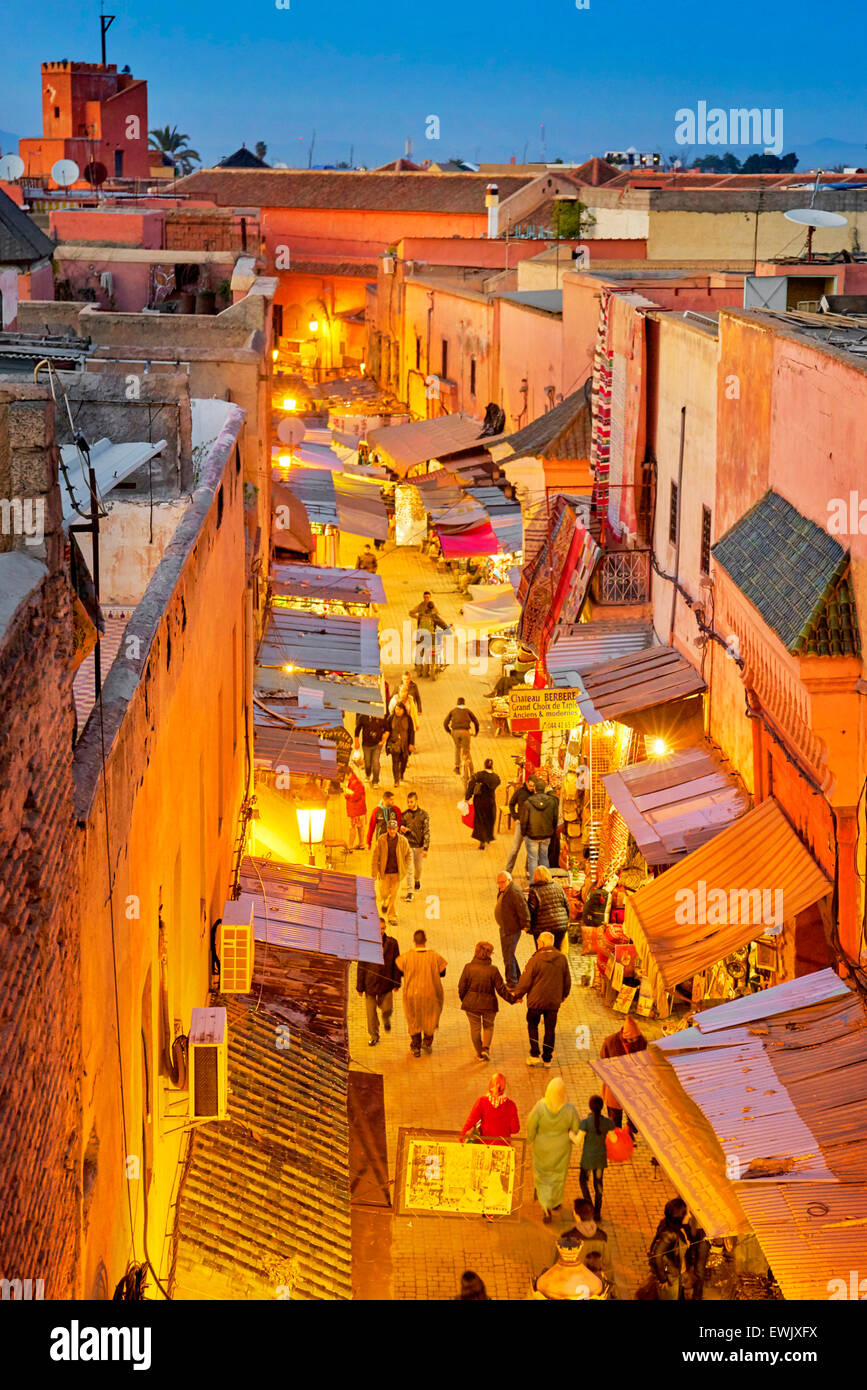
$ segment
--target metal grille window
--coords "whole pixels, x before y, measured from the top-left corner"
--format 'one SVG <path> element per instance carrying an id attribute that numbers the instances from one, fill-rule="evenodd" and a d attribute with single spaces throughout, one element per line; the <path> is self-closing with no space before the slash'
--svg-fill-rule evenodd
<path id="1" fill-rule="evenodd" d="M 702 510 L 701 533 L 700 572 L 709 576 L 710 570 L 711 532 L 712 515 L 710 509 L 703 505 Z"/>
<path id="2" fill-rule="evenodd" d="M 474 357 L 470 359 L 470 394 L 475 397 L 476 394 L 476 360 Z"/>
<path id="3" fill-rule="evenodd" d="M 649 551 L 609 552 L 603 556 L 598 568 L 596 589 L 599 602 L 609 604 L 635 604 L 647 602 L 650 592 Z"/>
<path id="4" fill-rule="evenodd" d="M 448 340 L 442 338 L 441 372 L 442 378 L 448 378 Z"/>
<path id="5" fill-rule="evenodd" d="M 679 491 L 678 484 L 672 481 L 670 487 L 669 541 L 672 544 L 676 544 L 678 537 L 678 521 Z"/>

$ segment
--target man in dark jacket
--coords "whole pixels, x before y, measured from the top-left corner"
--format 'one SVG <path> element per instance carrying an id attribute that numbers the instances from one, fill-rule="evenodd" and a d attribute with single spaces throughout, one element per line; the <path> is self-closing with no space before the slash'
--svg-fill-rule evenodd
<path id="1" fill-rule="evenodd" d="M 535 869 L 541 864 L 548 868 L 548 845 L 557 828 L 559 805 L 557 797 L 547 791 L 544 780 L 535 778 L 533 794 L 526 799 L 520 809 L 519 820 L 526 847 L 528 880 L 532 882 Z"/>
<path id="2" fill-rule="evenodd" d="M 361 748 L 363 757 L 365 774 L 372 786 L 379 786 L 381 753 L 389 734 L 389 719 L 357 713 L 355 721 L 355 748 Z"/>
<path id="3" fill-rule="evenodd" d="M 470 775 L 474 772 L 470 750 L 470 741 L 473 734 L 479 734 L 479 721 L 473 712 L 467 708 L 464 697 L 459 697 L 456 705 L 445 718 L 443 726 L 446 732 L 452 734 L 455 750 L 455 773 L 460 773 L 464 755 L 468 763 L 468 770 Z"/>
<path id="4" fill-rule="evenodd" d="M 682 1280 L 686 1269 L 688 1239 L 684 1226 L 688 1210 L 687 1205 L 680 1197 L 669 1200 L 664 1209 L 664 1216 L 659 1224 L 649 1252 L 649 1259 L 651 1270 L 657 1282 L 657 1297 L 664 1301 L 676 1301 L 683 1298 Z"/>
<path id="5" fill-rule="evenodd" d="M 498 923 L 506 983 L 511 986 L 516 985 L 520 974 L 516 958 L 516 948 L 522 932 L 530 930 L 530 918 L 527 900 L 521 890 L 513 881 L 510 872 L 502 871 L 497 876 L 498 896 L 494 911 L 495 919 Z"/>
<path id="6" fill-rule="evenodd" d="M 412 901 L 414 891 L 420 890 L 422 866 L 430 847 L 430 824 L 428 812 L 419 806 L 417 792 L 409 792 L 407 798 L 407 808 L 403 813 L 401 827 L 412 852 L 412 862 L 406 881 L 406 902 Z"/>
<path id="7" fill-rule="evenodd" d="M 380 917 L 380 922 L 383 964 L 358 961 L 356 989 L 364 998 L 369 1036 L 369 1047 L 379 1043 L 379 1013 L 382 1017 L 382 1024 L 386 1032 L 391 1031 L 391 1018 L 393 1010 L 393 992 L 400 987 L 401 975 L 395 963 L 401 951 L 396 938 L 387 935 L 387 924 L 385 918 Z"/>
<path id="8" fill-rule="evenodd" d="M 513 841 L 506 867 L 506 871 L 511 874 L 514 868 L 524 837 L 520 821 L 520 814 L 524 804 L 533 793 L 534 788 L 530 784 L 529 778 L 514 793 L 509 802 L 509 814 L 514 824 Z"/>
<path id="9" fill-rule="evenodd" d="M 437 665 L 437 631 L 448 629 L 448 625 L 438 612 L 429 591 L 425 591 L 420 603 L 409 611 L 409 616 L 416 619 L 416 629 L 414 637 L 414 661 L 416 672 L 424 676 L 433 676 Z"/>
<path id="10" fill-rule="evenodd" d="M 570 992 L 571 978 L 566 956 L 554 948 L 553 933 L 542 932 L 538 941 L 539 948 L 525 967 L 513 992 L 517 999 L 527 995 L 527 1022 L 530 1052 L 526 1063 L 532 1067 L 542 1064 L 547 1068 L 551 1067 L 554 1047 L 557 1016 L 559 1008 Z M 539 1048 L 539 1022 L 544 1017 L 544 1033 L 541 1058 Z"/>

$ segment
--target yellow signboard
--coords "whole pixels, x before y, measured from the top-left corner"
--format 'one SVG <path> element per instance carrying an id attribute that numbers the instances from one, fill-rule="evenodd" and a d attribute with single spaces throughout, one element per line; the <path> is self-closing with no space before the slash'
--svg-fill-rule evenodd
<path id="1" fill-rule="evenodd" d="M 579 702 L 582 697 L 581 691 L 570 689 L 534 689 L 527 687 L 519 687 L 509 691 L 509 715 L 513 730 L 535 730 L 555 728 L 566 729 L 576 727 L 583 718 Z"/>
<path id="2" fill-rule="evenodd" d="M 399 1215 L 510 1216 L 522 1197 L 524 1145 L 522 1140 L 512 1141 L 466 1142 L 453 1133 L 402 1130 L 399 1135 L 396 1192 L 396 1210 Z"/>

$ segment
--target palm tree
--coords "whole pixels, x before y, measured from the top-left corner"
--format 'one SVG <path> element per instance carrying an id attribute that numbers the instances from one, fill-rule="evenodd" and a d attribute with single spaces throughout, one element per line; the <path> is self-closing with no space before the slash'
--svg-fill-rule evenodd
<path id="1" fill-rule="evenodd" d="M 198 152 L 188 147 L 187 142 L 190 138 L 187 134 L 178 132 L 177 126 L 167 127 L 150 130 L 150 147 L 160 151 L 168 156 L 178 172 L 184 175 L 189 174 L 196 163 L 201 163 L 201 158 Z"/>
<path id="2" fill-rule="evenodd" d="M 255 143 L 254 151 L 257 157 L 263 161 L 265 160 L 267 153 L 267 146 L 265 142 L 261 140 Z"/>

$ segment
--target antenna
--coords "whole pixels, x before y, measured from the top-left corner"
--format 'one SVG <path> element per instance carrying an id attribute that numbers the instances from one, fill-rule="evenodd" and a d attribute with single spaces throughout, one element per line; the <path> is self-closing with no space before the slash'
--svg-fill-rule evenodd
<path id="1" fill-rule="evenodd" d="M 812 241 L 815 227 L 837 227 L 846 225 L 848 221 L 846 217 L 833 212 L 815 208 L 814 203 L 819 187 L 822 172 L 820 168 L 817 172 L 816 181 L 808 207 L 789 210 L 784 215 L 787 219 L 797 224 L 808 226 L 805 261 L 812 261 Z"/>
<path id="2" fill-rule="evenodd" d="M 315 144 L 316 133 L 314 128 L 308 154 L 308 169 L 312 169 L 312 164 L 313 152 Z"/>
<path id="3" fill-rule="evenodd" d="M 115 15 L 107 15 L 102 11 L 100 15 L 101 37 L 101 66 L 106 67 L 106 35 L 108 30 L 116 17 Z"/>

